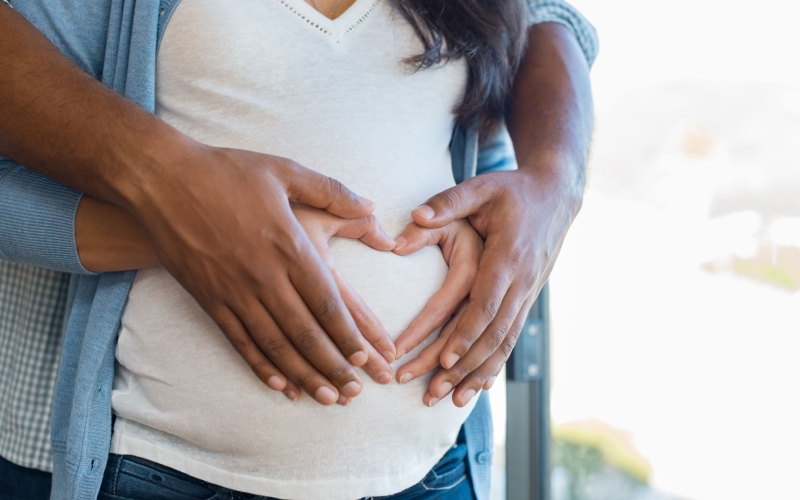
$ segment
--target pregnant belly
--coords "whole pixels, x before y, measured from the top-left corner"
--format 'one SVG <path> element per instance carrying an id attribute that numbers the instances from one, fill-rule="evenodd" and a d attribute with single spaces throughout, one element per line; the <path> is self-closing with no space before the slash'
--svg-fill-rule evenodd
<path id="1" fill-rule="evenodd" d="M 365 389 L 348 407 L 322 407 L 306 395 L 295 403 L 265 387 L 238 356 L 216 326 L 174 279 L 163 270 L 146 270 L 137 275 L 124 312 L 117 353 L 118 362 L 112 404 L 115 412 L 125 423 L 125 440 L 157 441 L 160 447 L 183 458 L 228 471 L 238 471 L 270 481 L 290 481 L 299 478 L 321 484 L 343 478 L 360 481 L 410 474 L 423 475 L 454 442 L 459 428 L 473 407 L 456 408 L 449 399 L 429 409 L 421 401 L 431 376 L 423 377 L 408 384 L 380 386 L 360 371 Z M 394 338 L 401 333 L 443 283 L 448 269 L 438 248 L 430 246 L 407 258 L 373 250 L 354 240 L 333 239 L 330 246 L 343 273 Z M 436 333 L 404 359 L 403 363 L 436 338 Z"/>

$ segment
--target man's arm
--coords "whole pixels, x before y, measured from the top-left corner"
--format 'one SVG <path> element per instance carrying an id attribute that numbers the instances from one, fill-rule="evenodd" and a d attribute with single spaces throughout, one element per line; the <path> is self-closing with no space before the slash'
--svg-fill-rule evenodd
<path id="1" fill-rule="evenodd" d="M 200 144 L 108 89 L 70 63 L 31 24 L 4 4 L 0 4 L 0 153 L 49 178 L 125 209 L 144 226 L 161 262 L 213 318 L 257 375 L 275 389 L 285 386 L 284 373 L 323 404 L 335 403 L 340 395 L 353 398 L 361 391 L 361 382 L 353 367 L 368 362 L 367 345 L 340 297 L 331 274 L 290 211 L 290 198 L 346 218 L 367 216 L 374 207 L 333 180 L 317 174 L 287 159 L 243 151 L 213 148 Z M 387 335 L 368 339 L 387 358 L 393 359 L 394 347 Z M 0 184 L 4 175 L 19 168 L 0 171 Z M 19 215 L 12 210 L 2 218 Z"/>
<path id="2" fill-rule="evenodd" d="M 481 387 L 489 387 L 511 353 L 528 311 L 549 275 L 568 228 L 581 207 L 593 117 L 587 59 L 573 32 L 561 24 L 545 23 L 530 27 L 528 46 L 516 78 L 507 120 L 519 167 L 517 171 L 488 173 L 471 179 L 432 198 L 413 212 L 414 222 L 425 227 L 440 227 L 454 219 L 466 217 L 486 240 L 486 246 L 470 297 L 470 303 L 443 349 L 439 360 L 443 368 L 433 378 L 425 402 L 432 405 L 454 389 L 453 400 L 459 406 L 465 405 Z"/>

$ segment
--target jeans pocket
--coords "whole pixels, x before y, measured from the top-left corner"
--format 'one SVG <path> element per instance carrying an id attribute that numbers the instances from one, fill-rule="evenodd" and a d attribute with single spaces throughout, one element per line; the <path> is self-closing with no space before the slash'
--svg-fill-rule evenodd
<path id="1" fill-rule="evenodd" d="M 420 484 L 428 491 L 440 491 L 453 489 L 467 479 L 467 453 L 466 444 L 458 444 L 452 448 L 428 474 Z"/>
<path id="2" fill-rule="evenodd" d="M 112 455 L 109 460 L 102 486 L 101 491 L 119 498 L 134 500 L 206 500 L 214 496 L 215 492 L 207 487 L 205 482 L 170 468 L 138 457 L 128 456 L 116 456 Z"/>

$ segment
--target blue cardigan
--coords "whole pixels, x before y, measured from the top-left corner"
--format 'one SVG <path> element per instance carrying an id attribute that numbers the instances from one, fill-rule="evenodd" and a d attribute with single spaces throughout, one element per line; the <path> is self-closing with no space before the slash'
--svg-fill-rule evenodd
<path id="1" fill-rule="evenodd" d="M 109 453 L 111 430 L 111 394 L 114 370 L 116 340 L 122 312 L 136 272 L 91 274 L 79 262 L 74 235 L 74 218 L 81 194 L 42 177 L 0 156 L 0 259 L 25 263 L 72 273 L 66 327 L 52 413 L 52 441 L 54 456 L 53 499 L 96 499 Z M 180 0 L 41 0 L 15 3 L 14 7 L 40 30 L 79 67 L 112 89 L 151 112 L 155 103 L 155 64 L 158 47 L 168 21 Z M 457 182 L 483 171 L 514 168 L 516 161 L 506 132 L 479 151 L 476 134 L 456 129 L 451 145 L 454 175 Z M 485 392 L 465 424 L 472 478 L 479 500 L 488 500 L 492 443 L 491 414 Z M 554 22 L 565 25 L 574 32 L 590 64 L 596 56 L 597 44 L 595 31 L 580 14 L 561 0 L 529 0 L 530 10 L 529 23 Z"/>

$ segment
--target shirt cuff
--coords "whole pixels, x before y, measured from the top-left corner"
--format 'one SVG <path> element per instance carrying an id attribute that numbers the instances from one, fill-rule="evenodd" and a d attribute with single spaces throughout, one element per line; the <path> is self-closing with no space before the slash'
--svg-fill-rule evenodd
<path id="1" fill-rule="evenodd" d="M 82 194 L 52 181 L 20 166 L 9 167 L 10 162 L 0 159 L 0 259 L 33 265 L 58 271 L 71 273 L 92 274 L 80 262 L 75 241 L 75 216 Z"/>

